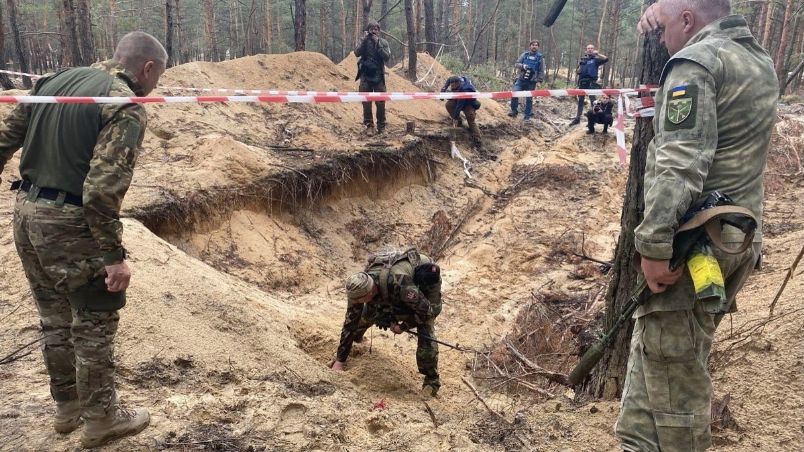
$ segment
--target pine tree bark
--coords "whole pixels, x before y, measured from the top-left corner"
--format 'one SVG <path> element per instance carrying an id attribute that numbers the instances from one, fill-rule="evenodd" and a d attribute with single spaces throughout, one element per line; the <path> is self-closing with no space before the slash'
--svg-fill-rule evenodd
<path id="1" fill-rule="evenodd" d="M 18 25 L 17 8 L 15 0 L 7 0 L 7 5 L 12 38 L 13 38 L 15 50 L 18 59 L 20 72 L 29 73 L 30 70 L 26 54 L 23 48 Z M 27 77 L 23 77 L 23 85 L 27 88 L 31 88 L 32 86 L 31 78 Z"/>
<path id="2" fill-rule="evenodd" d="M 347 44 L 347 38 L 346 15 L 346 11 L 344 3 L 344 0 L 340 0 L 340 20 L 341 42 L 341 58 L 345 57 L 350 50 Z"/>
<path id="3" fill-rule="evenodd" d="M 379 22 L 381 27 L 383 30 L 387 28 L 387 24 L 388 4 L 388 0 L 381 0 L 380 16 L 381 18 Z"/>
<path id="4" fill-rule="evenodd" d="M 206 35 L 206 40 L 210 55 L 210 61 L 220 61 L 220 56 L 216 28 L 216 21 L 215 12 L 212 0 L 203 0 L 204 24 Z M 270 16 L 270 9 L 268 9 L 268 13 Z M 267 5 L 270 3 L 266 1 Z"/>
<path id="5" fill-rule="evenodd" d="M 417 78 L 417 56 L 415 42 L 415 28 L 413 14 L 412 0 L 404 0 L 405 15 L 407 32 L 408 64 L 407 76 L 411 81 L 415 81 Z"/>
<path id="6" fill-rule="evenodd" d="M 165 5 L 165 18 L 166 30 L 165 47 L 168 57 L 167 67 L 173 67 L 175 63 L 173 49 L 173 41 L 175 26 L 173 0 L 166 0 Z"/>
<path id="7" fill-rule="evenodd" d="M 795 27 L 791 27 L 791 15 L 794 4 L 794 0 L 787 0 L 784 16 L 783 25 L 781 33 L 779 46 L 777 48 L 775 66 L 777 77 L 780 83 L 784 83 L 785 79 L 786 57 L 786 48 L 788 44 L 790 32 Z"/>
<path id="8" fill-rule="evenodd" d="M 362 29 L 365 30 L 368 22 L 370 19 L 370 13 L 373 1 L 374 0 L 361 0 L 362 6 Z"/>
<path id="9" fill-rule="evenodd" d="M 295 51 L 305 51 L 306 31 L 306 0 L 294 0 L 295 5 L 294 20 L 294 33 Z"/>
<path id="10" fill-rule="evenodd" d="M 62 6 L 64 18 L 64 28 L 68 34 L 67 38 L 69 45 L 64 50 L 64 58 L 62 62 L 64 66 L 81 66 L 81 55 L 76 19 L 75 10 L 73 0 L 62 0 Z"/>
<path id="11" fill-rule="evenodd" d="M 90 65 L 95 62 L 95 49 L 91 21 L 91 12 L 89 0 L 75 0 L 75 10 L 77 22 L 77 29 L 79 38 L 81 53 L 81 65 L 86 66 Z"/>
<path id="12" fill-rule="evenodd" d="M 424 30 L 426 45 L 426 50 L 431 56 L 435 57 L 437 50 L 436 39 L 437 41 L 436 32 L 435 17 L 434 0 L 423 0 L 424 8 Z"/>
<path id="13" fill-rule="evenodd" d="M 5 34 L 3 16 L 3 8 L 1 3 L 0 6 L 0 49 L 5 49 Z M 0 73 L 0 85 L 5 90 L 16 88 L 7 75 L 8 74 Z M 6 70 L 6 65 L 5 58 L 0 58 L 0 70 Z"/>
<path id="14" fill-rule="evenodd" d="M 265 47 L 268 53 L 273 53 L 272 17 L 271 10 L 271 0 L 265 0 L 264 6 L 265 16 L 265 20 L 263 26 L 263 39 Z"/>
<path id="15" fill-rule="evenodd" d="M 762 41 L 762 46 L 766 49 L 770 49 L 769 44 L 771 43 L 772 35 L 772 26 L 775 13 L 775 0 L 769 0 L 766 10 L 765 17 L 765 21 L 763 34 Z"/>
<path id="16" fill-rule="evenodd" d="M 613 325 L 636 282 L 636 271 L 632 258 L 635 251 L 633 231 L 642 219 L 645 165 L 648 145 L 653 138 L 654 132 L 651 118 L 638 118 L 636 124 L 633 144 L 631 150 L 629 172 L 621 217 L 621 229 L 615 253 L 614 265 L 611 270 L 612 278 L 607 289 L 606 300 L 606 313 L 603 326 L 604 331 Z M 633 329 L 633 322 L 629 322 L 628 327 L 623 327 L 582 389 L 589 394 L 596 398 L 612 399 L 618 397 L 622 392 L 629 352 L 630 341 Z M 642 58 L 640 83 L 649 84 L 658 84 L 662 69 L 669 58 L 668 51 L 660 44 L 657 35 L 653 34 L 644 39 L 642 50 Z M 657 0 L 645 0 L 646 7 Z"/>

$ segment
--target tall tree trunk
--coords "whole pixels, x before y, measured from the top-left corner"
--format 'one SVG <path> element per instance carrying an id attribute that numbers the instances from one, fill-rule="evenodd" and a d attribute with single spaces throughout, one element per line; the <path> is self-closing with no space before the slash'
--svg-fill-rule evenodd
<path id="1" fill-rule="evenodd" d="M 765 17 L 765 21 L 762 42 L 762 46 L 766 49 L 770 48 L 772 33 L 772 26 L 775 13 L 775 0 L 769 0 L 766 10 Z"/>
<path id="2" fill-rule="evenodd" d="M 172 67 L 175 62 L 173 48 L 173 40 L 175 23 L 174 16 L 174 9 L 173 0 L 166 0 L 165 5 L 166 32 L 165 47 L 168 57 L 167 67 Z"/>
<path id="3" fill-rule="evenodd" d="M 265 48 L 268 54 L 273 53 L 272 17 L 271 12 L 271 0 L 265 0 L 264 6 L 265 14 L 265 19 L 263 27 L 264 28 L 263 35 L 263 39 Z"/>
<path id="4" fill-rule="evenodd" d="M 777 77 L 780 83 L 784 83 L 786 76 L 785 72 L 786 62 L 786 48 L 788 44 L 790 32 L 795 26 L 791 27 L 790 19 L 794 4 L 794 0 L 787 0 L 787 2 L 784 15 L 783 26 L 781 33 L 779 46 L 777 48 L 775 66 Z"/>
<path id="5" fill-rule="evenodd" d="M 77 29 L 80 41 L 81 55 L 81 65 L 87 66 L 95 62 L 95 49 L 91 21 L 91 12 L 89 0 L 75 0 L 75 10 L 77 21 Z"/>
<path id="6" fill-rule="evenodd" d="M 386 29 L 387 27 L 388 2 L 388 0 L 381 0 L 381 4 L 380 15 L 381 18 L 379 24 L 380 22 L 381 29 Z"/>
<path id="7" fill-rule="evenodd" d="M 203 0 L 204 21 L 204 25 L 206 37 L 206 41 L 210 56 L 209 61 L 220 61 L 220 57 L 216 29 L 216 22 L 214 6 L 211 0 Z M 270 2 L 266 1 L 267 6 Z"/>
<path id="8" fill-rule="evenodd" d="M 329 56 L 327 47 L 329 43 L 329 38 L 327 35 L 327 24 L 325 19 L 329 16 L 326 11 L 327 2 L 324 0 L 322 0 L 319 6 L 319 51 L 323 54 Z"/>
<path id="9" fill-rule="evenodd" d="M 411 81 L 415 81 L 417 78 L 417 56 L 415 42 L 415 28 L 413 14 L 412 0 L 404 0 L 407 35 L 408 58 L 409 60 L 408 65 L 407 76 Z"/>
<path id="10" fill-rule="evenodd" d="M 353 36 L 352 40 L 355 44 L 359 42 L 361 35 L 361 24 L 362 22 L 360 18 L 360 10 L 361 12 L 360 4 L 360 0 L 354 0 L 354 9 Z"/>
<path id="11" fill-rule="evenodd" d="M 434 5 L 434 0 L 423 0 L 424 8 L 424 27 L 425 41 L 427 41 L 426 50 L 431 56 L 435 57 L 437 53 L 436 36 L 435 14 Z"/>
<path id="12" fill-rule="evenodd" d="M 607 14 L 609 0 L 604 0 L 602 7 L 601 17 L 599 27 L 597 37 L 596 45 L 599 49 L 602 44 L 603 31 L 608 19 Z"/>
<path id="13" fill-rule="evenodd" d="M 341 57 L 344 58 L 351 49 L 347 42 L 346 12 L 344 0 L 340 0 L 340 21 L 341 43 Z"/>
<path id="14" fill-rule="evenodd" d="M 367 24 L 370 19 L 370 13 L 373 1 L 374 0 L 361 0 L 362 6 L 362 26 L 365 31 Z"/>
<path id="15" fill-rule="evenodd" d="M 29 73 L 30 70 L 24 49 L 23 50 L 18 24 L 17 9 L 15 0 L 7 0 L 8 13 L 10 26 L 16 54 L 19 61 L 19 71 L 25 73 Z M 31 88 L 32 86 L 31 78 L 27 77 L 23 77 L 23 83 L 26 88 Z"/>
<path id="16" fill-rule="evenodd" d="M 115 48 L 118 38 L 117 15 L 117 4 L 116 0 L 110 0 L 110 9 L 109 26 L 108 24 L 109 32 L 109 47 L 113 52 Z"/>
<path id="17" fill-rule="evenodd" d="M 62 0 L 64 19 L 64 26 L 67 32 L 69 44 L 65 49 L 63 65 L 66 66 L 81 66 L 81 53 L 77 27 L 76 22 L 76 15 L 73 0 Z"/>
<path id="18" fill-rule="evenodd" d="M 636 281 L 636 270 L 633 265 L 634 241 L 634 229 L 641 222 L 643 203 L 643 183 L 648 143 L 654 138 L 653 126 L 651 118 L 638 118 L 636 124 L 630 159 L 629 172 L 621 217 L 621 229 L 615 253 L 614 265 L 611 271 L 612 278 L 609 284 L 606 296 L 606 312 L 603 328 L 608 329 L 616 320 Z M 585 385 L 584 390 L 595 397 L 610 399 L 618 397 L 622 391 L 629 351 L 629 346 L 634 324 L 630 322 L 627 328 L 622 328 Z M 644 40 L 642 51 L 642 67 L 640 82 L 647 84 L 657 84 L 663 68 L 669 57 L 665 48 L 661 46 L 655 35 L 651 35 Z M 657 0 L 645 0 L 646 7 Z"/>
<path id="19" fill-rule="evenodd" d="M 416 24 L 416 42 L 426 41 L 423 32 L 423 0 L 416 0 L 415 6 Z M 422 50 L 423 46 L 421 45 L 417 45 L 417 52 Z"/>
<path id="20" fill-rule="evenodd" d="M 2 4 L 0 4 L 0 54 L 5 53 L 1 50 L 5 48 L 5 32 L 4 28 L 3 15 Z M 0 85 L 5 90 L 16 88 L 9 78 L 6 73 L 0 73 Z M 0 57 L 0 70 L 6 70 L 6 62 L 4 57 Z"/>
<path id="21" fill-rule="evenodd" d="M 294 0 L 295 7 L 294 20 L 294 33 L 295 51 L 305 51 L 306 31 L 306 0 Z"/>

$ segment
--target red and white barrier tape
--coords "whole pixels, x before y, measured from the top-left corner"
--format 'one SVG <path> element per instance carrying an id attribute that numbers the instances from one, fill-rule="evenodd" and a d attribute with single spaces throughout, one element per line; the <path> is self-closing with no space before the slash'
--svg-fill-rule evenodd
<path id="1" fill-rule="evenodd" d="M 44 75 L 31 74 L 27 73 L 17 72 L 5 70 L 0 70 L 0 73 L 25 77 L 28 77 L 34 79 L 42 78 L 43 76 Z"/>
<path id="2" fill-rule="evenodd" d="M 167 96 L 131 97 L 92 97 L 42 96 L 0 96 L 0 103 L 86 103 L 109 104 L 144 103 L 217 103 L 230 102 L 253 103 L 339 103 L 362 102 L 428 100 L 473 99 L 503 99 L 531 97 L 564 97 L 569 96 L 606 95 L 615 96 L 623 94 L 633 94 L 640 91 L 633 89 L 597 89 L 591 90 L 575 89 L 565 90 L 543 90 L 521 91 L 483 92 L 399 93 L 359 92 L 345 94 L 328 92 L 312 94 L 281 94 L 230 96 Z"/>

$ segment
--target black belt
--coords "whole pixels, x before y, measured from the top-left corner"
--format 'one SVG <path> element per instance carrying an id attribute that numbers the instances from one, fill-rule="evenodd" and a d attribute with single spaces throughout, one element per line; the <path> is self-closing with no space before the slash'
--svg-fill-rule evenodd
<path id="1" fill-rule="evenodd" d="M 57 201 L 59 197 L 63 194 L 65 203 L 80 207 L 83 206 L 82 197 L 56 189 L 43 187 L 38 187 L 38 194 L 37 198 L 48 199 L 46 200 Z M 28 192 L 36 186 L 29 181 L 25 180 L 12 181 L 11 190 L 17 190 L 19 189 L 23 191 Z"/>

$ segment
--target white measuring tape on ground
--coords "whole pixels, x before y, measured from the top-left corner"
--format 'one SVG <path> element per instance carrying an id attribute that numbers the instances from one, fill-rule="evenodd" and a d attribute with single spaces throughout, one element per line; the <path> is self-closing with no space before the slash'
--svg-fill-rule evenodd
<path id="1" fill-rule="evenodd" d="M 451 151 L 451 158 L 455 159 L 459 159 L 463 165 L 463 169 L 465 174 L 468 179 L 472 179 L 472 176 L 470 172 L 471 167 L 471 163 L 462 155 L 456 145 L 455 141 L 450 141 Z"/>

